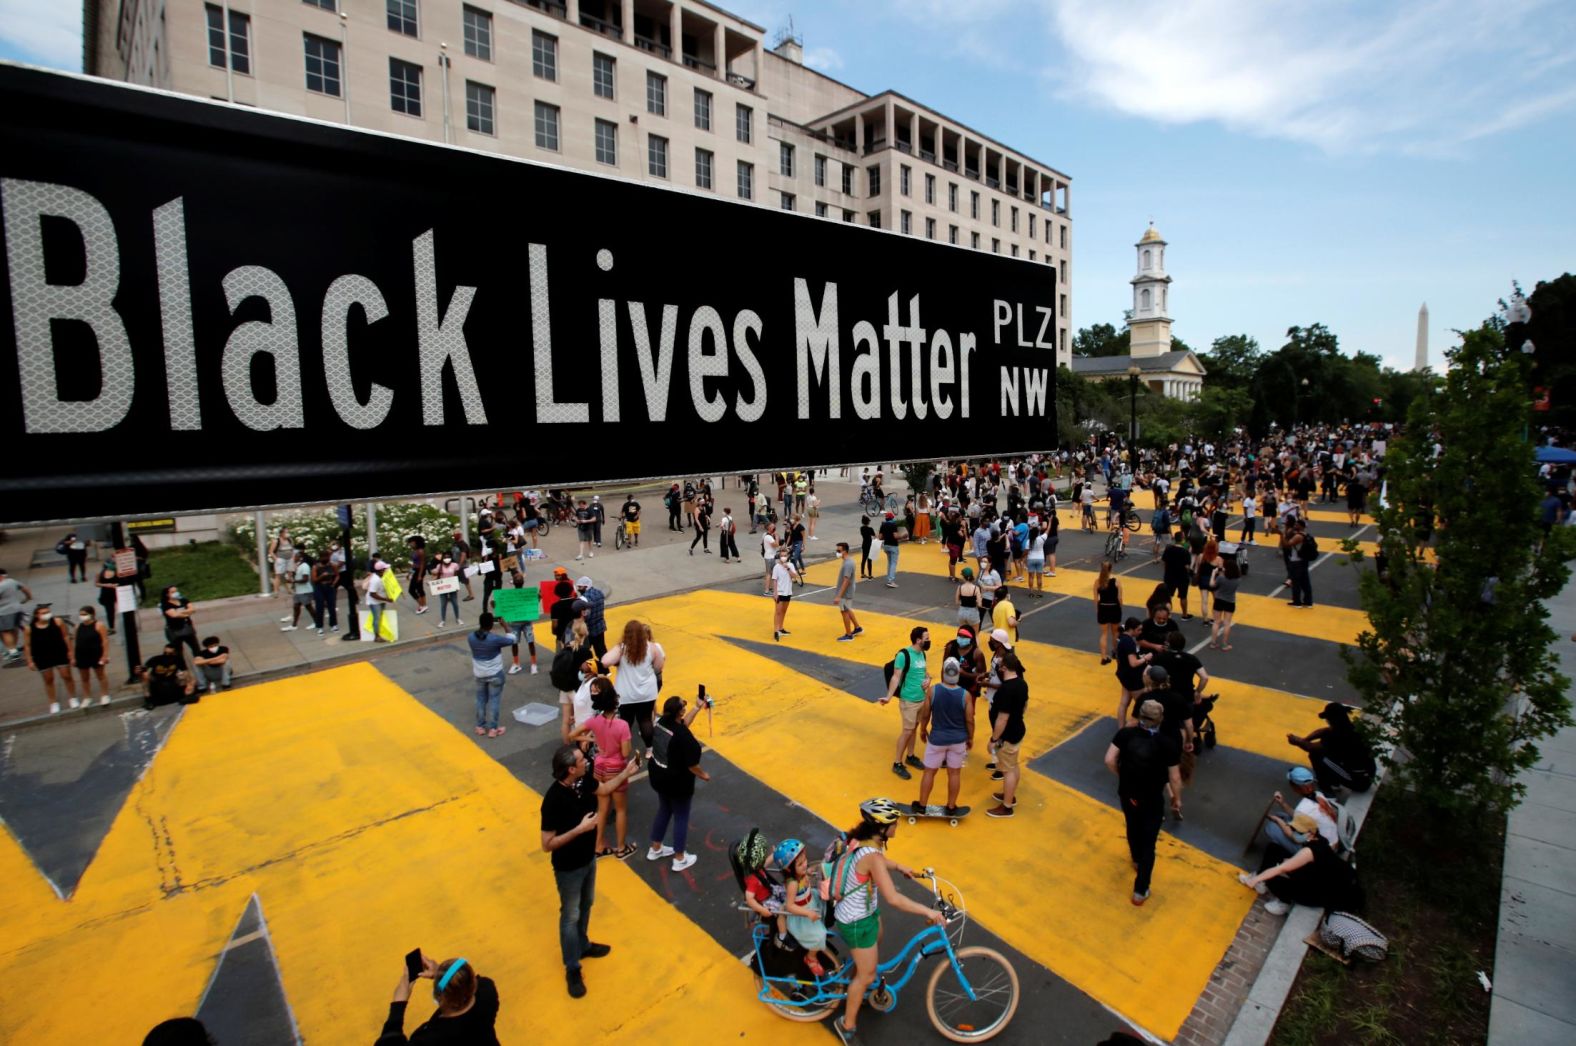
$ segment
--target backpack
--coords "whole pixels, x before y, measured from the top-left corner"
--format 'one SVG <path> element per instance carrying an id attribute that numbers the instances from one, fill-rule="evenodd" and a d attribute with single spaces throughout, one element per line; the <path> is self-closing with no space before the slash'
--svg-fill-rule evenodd
<path id="1" fill-rule="evenodd" d="M 55 547 L 55 552 L 59 555 L 63 556 L 67 554 L 69 547 L 69 541 L 63 538 Z"/>
<path id="2" fill-rule="evenodd" d="M 1302 544 L 1301 557 L 1304 561 L 1310 562 L 1316 559 L 1319 555 L 1319 548 L 1316 540 L 1313 534 L 1304 531 L 1304 539 Z"/>
<path id="3" fill-rule="evenodd" d="M 896 654 L 894 658 L 883 666 L 883 679 L 886 686 L 890 688 L 893 674 L 896 668 Z M 905 655 L 904 674 L 906 675 L 911 665 L 911 658 L 907 656 L 909 648 L 905 648 L 897 653 L 900 655 Z"/>
<path id="4" fill-rule="evenodd" d="M 1341 911 L 1326 912 L 1317 932 L 1321 943 L 1327 948 L 1340 954 L 1343 959 L 1359 958 L 1371 962 L 1378 962 L 1387 956 L 1388 940 L 1383 934 L 1360 918 L 1350 913 Z"/>
<path id="5" fill-rule="evenodd" d="M 841 833 L 828 844 L 823 856 L 819 888 L 820 896 L 823 903 L 823 919 L 828 929 L 836 924 L 835 911 L 837 905 L 847 894 L 855 864 L 853 857 L 858 847 L 850 848 L 846 833 Z M 868 890 L 874 890 L 873 880 L 862 885 Z"/>
<path id="6" fill-rule="evenodd" d="M 573 692 L 579 685 L 578 672 L 580 661 L 580 650 L 565 643 L 559 646 L 553 658 L 549 672 L 550 681 L 559 692 Z"/>

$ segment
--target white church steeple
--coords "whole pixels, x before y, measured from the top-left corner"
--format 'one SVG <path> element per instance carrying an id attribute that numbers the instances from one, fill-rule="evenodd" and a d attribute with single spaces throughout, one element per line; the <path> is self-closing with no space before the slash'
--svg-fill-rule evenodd
<path id="1" fill-rule="evenodd" d="M 1171 278 L 1165 271 L 1164 255 L 1167 244 L 1152 223 L 1137 244 L 1137 273 L 1131 281 L 1133 289 L 1133 304 L 1129 321 L 1131 353 L 1133 357 L 1154 357 L 1163 355 L 1171 350 L 1171 321 L 1169 312 L 1168 291 Z"/>

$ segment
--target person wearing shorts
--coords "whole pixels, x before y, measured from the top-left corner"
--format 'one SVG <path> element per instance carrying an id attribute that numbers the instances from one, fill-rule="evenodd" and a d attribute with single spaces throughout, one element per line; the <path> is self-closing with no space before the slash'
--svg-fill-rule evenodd
<path id="1" fill-rule="evenodd" d="M 925 765 L 914 755 L 920 709 L 924 702 L 931 682 L 927 674 L 925 654 L 931 643 L 927 626 L 914 626 L 910 633 L 910 644 L 894 655 L 891 675 L 886 693 L 879 701 L 884 705 L 897 697 L 901 716 L 901 726 L 891 770 L 902 780 L 912 779 L 908 767 L 923 770 Z"/>
<path id="2" fill-rule="evenodd" d="M 781 636 L 791 634 L 785 627 L 787 610 L 792 597 L 794 583 L 799 580 L 799 575 L 790 561 L 788 549 L 779 548 L 776 562 L 771 568 L 771 575 L 775 597 L 774 602 L 774 641 L 779 641 Z"/>
<path id="3" fill-rule="evenodd" d="M 969 808 L 957 805 L 961 784 L 961 771 L 974 725 L 972 708 L 960 683 L 961 665 L 958 659 L 949 657 L 943 663 L 941 681 L 932 688 L 918 711 L 919 738 L 926 743 L 919 797 L 912 805 L 912 811 L 916 816 L 927 814 L 929 800 L 937 771 L 945 767 L 947 774 L 947 802 L 943 810 L 947 817 L 956 817 L 967 813 Z"/>
<path id="4" fill-rule="evenodd" d="M 839 577 L 835 599 L 836 606 L 840 612 L 845 632 L 836 639 L 840 642 L 849 642 L 864 632 L 854 613 L 853 605 L 858 573 L 856 566 L 852 557 L 849 542 L 837 542 L 836 555 L 839 562 Z"/>

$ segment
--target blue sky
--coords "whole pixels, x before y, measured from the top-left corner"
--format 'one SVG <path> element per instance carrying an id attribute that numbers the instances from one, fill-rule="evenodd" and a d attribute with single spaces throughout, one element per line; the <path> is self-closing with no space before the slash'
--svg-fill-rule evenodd
<path id="1" fill-rule="evenodd" d="M 1168 240 L 1175 333 L 1200 349 L 1222 334 L 1248 333 L 1269 349 L 1281 345 L 1286 327 L 1324 322 L 1347 350 L 1371 351 L 1404 368 L 1411 363 L 1418 305 L 1429 302 L 1431 358 L 1437 368 L 1454 329 L 1477 325 L 1516 277 L 1528 285 L 1576 267 L 1576 4 L 1566 0 L 1300 0 L 723 0 L 718 4 L 774 31 L 792 19 L 812 65 L 864 91 L 899 90 L 1072 176 L 1074 326 L 1121 321 L 1134 268 L 1133 245 L 1151 217 Z M 0 0 L 0 57 L 79 69 L 81 5 L 75 0 Z"/>

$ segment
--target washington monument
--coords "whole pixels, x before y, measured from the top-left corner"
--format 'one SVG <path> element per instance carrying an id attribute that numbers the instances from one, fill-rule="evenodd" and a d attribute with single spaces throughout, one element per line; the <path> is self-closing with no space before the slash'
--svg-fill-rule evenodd
<path id="1" fill-rule="evenodd" d="M 1418 314 L 1414 371 L 1422 371 L 1428 367 L 1428 322 L 1429 314 L 1426 302 L 1421 306 Z"/>

